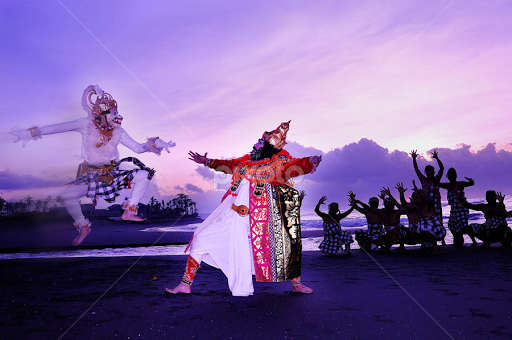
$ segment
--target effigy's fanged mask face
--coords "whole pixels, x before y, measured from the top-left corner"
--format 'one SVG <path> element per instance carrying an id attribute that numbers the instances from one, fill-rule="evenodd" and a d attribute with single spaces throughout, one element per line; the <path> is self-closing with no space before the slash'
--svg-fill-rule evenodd
<path id="1" fill-rule="evenodd" d="M 122 122 L 123 118 L 118 112 L 117 107 L 113 107 L 101 114 L 105 116 L 105 120 L 108 126 L 113 127 L 120 126 Z"/>

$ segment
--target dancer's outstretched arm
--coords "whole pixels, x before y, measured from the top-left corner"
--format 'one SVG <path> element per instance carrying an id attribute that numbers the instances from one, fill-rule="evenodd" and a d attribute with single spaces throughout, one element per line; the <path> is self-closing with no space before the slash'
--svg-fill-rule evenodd
<path id="1" fill-rule="evenodd" d="M 422 183 L 424 181 L 425 177 L 421 172 L 419 169 L 417 162 L 417 152 L 416 150 L 412 150 L 410 154 L 413 160 L 413 164 L 415 172 Z"/>
<path id="2" fill-rule="evenodd" d="M 227 174 L 232 174 L 236 166 L 237 166 L 243 161 L 247 160 L 250 157 L 247 155 L 241 158 L 233 159 L 229 160 L 215 159 L 211 159 L 207 158 L 207 153 L 201 155 L 196 152 L 189 151 L 189 159 L 199 164 L 202 164 L 213 169 L 217 171 L 223 172 Z"/>

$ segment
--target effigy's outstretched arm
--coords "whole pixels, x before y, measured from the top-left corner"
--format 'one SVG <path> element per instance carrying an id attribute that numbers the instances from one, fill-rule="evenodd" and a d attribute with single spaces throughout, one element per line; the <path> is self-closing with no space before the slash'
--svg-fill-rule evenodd
<path id="1" fill-rule="evenodd" d="M 169 148 L 176 146 L 176 143 L 172 141 L 166 142 L 158 137 L 154 137 L 148 138 L 145 143 L 139 143 L 134 140 L 123 130 L 121 136 L 120 142 L 125 146 L 136 153 L 152 152 L 160 156 L 161 151 L 165 149 L 170 154 Z"/>
<path id="2" fill-rule="evenodd" d="M 17 127 L 13 127 L 9 133 L 16 138 L 12 142 L 17 142 L 22 141 L 22 145 L 24 148 L 28 141 L 33 140 L 41 139 L 43 135 L 62 133 L 72 131 L 79 131 L 85 128 L 86 122 L 86 118 L 76 120 L 57 124 L 56 124 L 39 127 L 37 125 L 27 129 L 22 129 Z"/>

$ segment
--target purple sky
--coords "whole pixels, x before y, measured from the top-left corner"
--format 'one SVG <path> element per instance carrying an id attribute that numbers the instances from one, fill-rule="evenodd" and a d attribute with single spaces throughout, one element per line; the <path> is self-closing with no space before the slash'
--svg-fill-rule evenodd
<path id="1" fill-rule="evenodd" d="M 166 1 L 146 3 L 135 1 L 96 1 L 78 2 L 1 1 L 0 7 L 0 59 L 2 119 L 0 138 L 3 154 L 0 160 L 0 196 L 10 199 L 54 195 L 73 177 L 80 159 L 80 135 L 75 133 L 44 137 L 23 147 L 12 143 L 7 133 L 12 126 L 24 127 L 51 124 L 83 117 L 80 101 L 83 90 L 90 84 L 98 84 L 117 99 L 125 130 L 139 142 L 152 135 L 176 141 L 178 147 L 159 157 L 152 154 L 139 155 L 141 160 L 158 171 L 149 194 L 165 198 L 183 190 L 197 200 L 202 211 L 211 211 L 222 195 L 222 186 L 215 190 L 206 172 L 187 159 L 187 151 L 209 152 L 209 157 L 238 157 L 249 151 L 263 131 L 273 129 L 281 122 L 293 119 L 288 137 L 290 150 L 296 157 L 324 153 L 324 162 L 317 172 L 295 185 L 308 191 L 305 207 L 310 208 L 322 194 L 345 205 L 346 189 L 356 190 L 363 199 L 399 179 L 407 183 L 413 178 L 412 163 L 405 153 L 415 148 L 429 160 L 426 152 L 437 147 L 446 167 L 455 166 L 460 176 L 473 177 L 477 183 L 470 195 L 480 198 L 488 188 L 496 188 L 512 194 L 512 160 L 509 135 L 512 83 L 512 4 L 508 1 L 317 1 L 313 2 L 247 1 Z M 132 153 L 121 146 L 122 157 Z"/>

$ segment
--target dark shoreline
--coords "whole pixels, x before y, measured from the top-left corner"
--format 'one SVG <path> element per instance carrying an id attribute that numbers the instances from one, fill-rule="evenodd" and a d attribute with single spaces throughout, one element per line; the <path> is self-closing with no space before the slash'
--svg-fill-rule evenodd
<path id="1" fill-rule="evenodd" d="M 196 278 L 191 295 L 166 295 L 163 290 L 178 283 L 183 272 L 186 256 L 32 259 L 0 261 L 3 278 L 0 284 L 3 298 L 0 303 L 1 337 L 7 339 L 56 339 L 75 323 L 62 339 L 122 338 L 170 339 L 238 339 L 313 339 L 394 339 L 398 338 L 427 339 L 472 339 L 511 338 L 512 294 L 512 250 L 496 248 L 458 248 L 441 246 L 442 255 L 432 258 L 417 250 L 411 250 L 404 253 L 372 253 L 372 258 L 360 250 L 349 256 L 324 257 L 320 252 L 303 252 L 302 282 L 316 290 L 311 296 L 291 293 L 291 283 L 255 283 L 255 295 L 245 298 L 231 296 L 224 275 L 218 270 L 203 264 Z"/>

